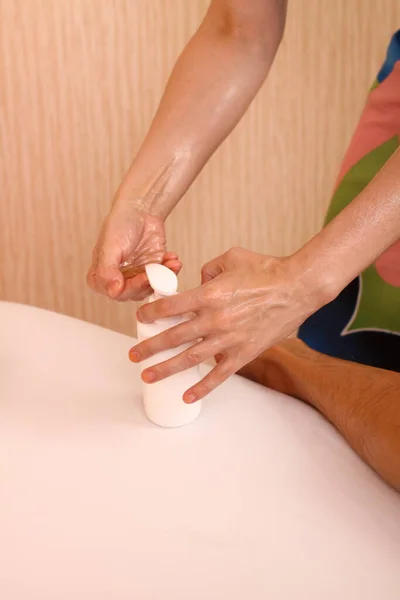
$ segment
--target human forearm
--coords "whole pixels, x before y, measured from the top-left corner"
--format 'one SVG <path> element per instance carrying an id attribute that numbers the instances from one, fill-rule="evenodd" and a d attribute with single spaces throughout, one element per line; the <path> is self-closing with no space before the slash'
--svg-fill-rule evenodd
<path id="1" fill-rule="evenodd" d="M 133 201 L 140 207 L 162 217 L 167 215 L 185 192 L 213 152 L 237 124 L 260 87 L 268 73 L 283 32 L 286 1 L 280 0 L 214 0 L 200 28 L 189 43 L 176 63 L 150 130 L 120 188 L 117 197 Z"/>
<path id="2" fill-rule="evenodd" d="M 351 281 L 378 258 L 382 253 L 400 238 L 400 150 L 398 150 L 365 189 L 338 215 L 319 233 L 293 256 L 301 266 L 310 287 L 325 287 L 329 293 L 321 295 L 326 300 L 332 299 Z"/>
<path id="3" fill-rule="evenodd" d="M 286 393 L 312 405 L 328 419 L 340 432 L 359 455 L 367 463 L 395 488 L 400 490 L 400 374 L 336 359 L 313 351 L 299 340 L 290 340 L 267 351 L 241 371 L 242 375 L 279 391 Z"/>

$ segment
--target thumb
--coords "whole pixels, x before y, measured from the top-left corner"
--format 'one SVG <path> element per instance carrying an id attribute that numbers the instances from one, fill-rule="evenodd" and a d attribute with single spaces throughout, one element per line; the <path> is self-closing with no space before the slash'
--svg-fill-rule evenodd
<path id="1" fill-rule="evenodd" d="M 95 274 L 96 287 L 98 288 L 112 298 L 116 298 L 123 292 L 125 280 L 120 268 L 119 253 L 114 253 L 106 252 L 104 248 L 100 254 Z"/>
<path id="2" fill-rule="evenodd" d="M 220 256 L 207 263 L 202 267 L 201 274 L 201 283 L 204 284 L 208 282 L 222 274 L 225 270 L 224 263 L 224 256 Z"/>
<path id="3" fill-rule="evenodd" d="M 112 298 L 117 298 L 122 292 L 124 288 L 124 278 L 118 266 L 114 265 L 107 266 L 107 267 L 99 265 L 97 269 L 96 276 L 96 280 L 97 286 L 101 288 L 106 294 Z"/>
<path id="4" fill-rule="evenodd" d="M 124 278 L 118 267 L 113 266 L 108 269 L 107 276 L 106 290 L 108 294 L 111 298 L 117 298 L 122 292 L 124 288 L 125 282 Z"/>

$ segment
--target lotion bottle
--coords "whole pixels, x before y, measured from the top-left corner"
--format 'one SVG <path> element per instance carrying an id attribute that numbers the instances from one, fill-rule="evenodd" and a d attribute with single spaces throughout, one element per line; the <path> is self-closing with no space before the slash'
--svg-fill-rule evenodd
<path id="1" fill-rule="evenodd" d="M 143 400 L 145 413 L 150 421 L 162 427 L 178 427 L 190 423 L 199 415 L 201 408 L 201 401 L 191 404 L 184 403 L 183 398 L 184 392 L 201 380 L 199 367 L 197 366 L 178 373 L 158 382 L 150 384 L 142 382 L 143 390 Z M 160 264 L 150 264 L 145 267 L 148 280 L 154 292 L 149 298 L 149 302 L 177 293 L 178 283 L 177 277 L 173 271 Z M 181 316 L 159 320 L 146 324 L 137 321 L 137 331 L 139 342 L 143 341 L 183 322 L 189 318 Z M 189 348 L 194 344 L 187 344 L 161 352 L 141 362 L 141 372 L 155 364 L 168 360 Z"/>

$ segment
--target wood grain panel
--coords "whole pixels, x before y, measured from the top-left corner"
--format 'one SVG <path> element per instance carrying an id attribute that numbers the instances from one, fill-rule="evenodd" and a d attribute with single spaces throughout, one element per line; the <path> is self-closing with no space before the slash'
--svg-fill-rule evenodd
<path id="1" fill-rule="evenodd" d="M 84 281 L 92 245 L 115 190 L 140 143 L 151 120 L 173 62 L 203 16 L 209 2 L 203 0 L 0 0 L 0 281 L 0 298 L 49 308 L 125 332 L 133 332 L 133 305 L 119 305 L 89 294 Z M 319 229 L 343 151 L 358 118 L 367 90 L 383 58 L 388 39 L 400 22 L 400 3 L 396 0 L 291 0 L 285 39 L 268 81 L 238 128 L 211 160 L 168 222 L 169 247 L 180 252 L 185 264 L 182 287 L 196 284 L 202 263 L 236 244 L 264 252 L 283 255 L 294 250 Z"/>

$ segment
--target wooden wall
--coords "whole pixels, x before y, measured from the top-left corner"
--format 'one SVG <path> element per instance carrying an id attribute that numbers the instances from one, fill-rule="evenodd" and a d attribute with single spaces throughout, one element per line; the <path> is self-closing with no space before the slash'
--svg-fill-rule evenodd
<path id="1" fill-rule="evenodd" d="M 0 0 L 0 299 L 33 304 L 79 317 L 120 331 L 133 332 L 133 306 L 114 303 L 91 295 L 85 284 L 85 273 L 97 232 L 117 186 L 146 131 L 175 58 L 200 21 L 209 2 L 201 0 Z M 169 247 L 179 252 L 185 264 L 181 287 L 196 285 L 203 262 L 238 244 L 264 253 L 285 254 L 297 248 L 320 227 L 343 151 L 355 125 L 367 91 L 381 63 L 391 34 L 400 24 L 400 2 L 390 0 L 291 0 L 285 39 L 269 79 L 243 121 L 210 162 L 168 222 Z"/>

